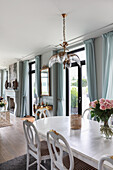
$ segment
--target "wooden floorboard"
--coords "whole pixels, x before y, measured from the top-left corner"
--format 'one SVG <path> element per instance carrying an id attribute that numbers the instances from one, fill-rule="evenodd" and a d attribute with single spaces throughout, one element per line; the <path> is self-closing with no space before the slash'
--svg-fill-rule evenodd
<path id="1" fill-rule="evenodd" d="M 24 135 L 23 126 L 23 121 L 19 118 L 16 117 L 12 114 L 10 114 L 11 121 L 9 121 L 13 124 L 12 126 L 4 127 L 0 128 L 0 163 L 2 163 L 12 159 L 16 157 L 18 157 L 25 154 L 26 152 L 26 143 Z"/>

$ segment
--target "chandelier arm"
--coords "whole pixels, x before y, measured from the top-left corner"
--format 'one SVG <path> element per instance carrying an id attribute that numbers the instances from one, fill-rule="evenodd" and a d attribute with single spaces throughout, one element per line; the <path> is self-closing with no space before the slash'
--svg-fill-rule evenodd
<path id="1" fill-rule="evenodd" d="M 80 67 L 81 67 L 81 64 L 79 56 L 76 54 L 68 54 L 67 56 L 69 60 L 71 60 L 77 62 Z"/>

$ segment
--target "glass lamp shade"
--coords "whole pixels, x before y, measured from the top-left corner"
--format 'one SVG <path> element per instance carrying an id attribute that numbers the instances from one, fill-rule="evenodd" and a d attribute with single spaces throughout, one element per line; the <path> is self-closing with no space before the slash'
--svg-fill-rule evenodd
<path id="1" fill-rule="evenodd" d="M 49 60 L 49 67 L 52 67 L 54 65 L 52 64 L 58 63 L 62 63 L 60 58 L 59 55 L 55 54 L 57 55 L 52 56 Z"/>
<path id="2" fill-rule="evenodd" d="M 80 59 L 76 54 L 69 54 L 68 57 L 70 61 L 70 63 L 78 62 L 76 63 L 80 66 L 81 66 Z"/>
<path id="3" fill-rule="evenodd" d="M 77 62 L 79 66 L 81 66 L 80 59 L 76 54 L 69 54 L 62 52 L 60 52 L 60 53 L 53 56 L 49 59 L 49 67 L 52 67 L 54 65 L 52 64 L 59 63 L 65 63 L 65 66 L 68 68 L 70 68 L 72 64 L 72 63 Z"/>

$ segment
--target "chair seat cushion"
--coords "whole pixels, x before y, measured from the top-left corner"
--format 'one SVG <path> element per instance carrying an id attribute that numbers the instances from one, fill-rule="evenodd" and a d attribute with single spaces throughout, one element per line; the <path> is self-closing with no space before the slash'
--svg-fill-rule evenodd
<path id="1" fill-rule="evenodd" d="M 82 161 L 77 158 L 74 157 L 74 170 L 98 170 L 93 167 Z M 70 168 L 70 162 L 69 157 L 67 154 L 65 157 L 64 155 L 63 162 L 64 166 L 68 169 Z"/>
<path id="2" fill-rule="evenodd" d="M 47 141 L 44 140 L 40 142 L 41 144 L 41 156 L 45 156 L 50 155 L 49 153 Z M 36 155 L 37 153 L 37 149 L 35 151 L 31 148 L 30 148 Z M 56 147 L 57 152 L 59 152 L 59 148 Z M 35 145 L 36 149 L 37 147 L 37 145 Z M 54 154 L 54 151 L 53 152 Z"/>
<path id="3" fill-rule="evenodd" d="M 48 144 L 47 146 L 47 141 L 41 141 L 41 156 L 44 156 L 49 155 Z"/>

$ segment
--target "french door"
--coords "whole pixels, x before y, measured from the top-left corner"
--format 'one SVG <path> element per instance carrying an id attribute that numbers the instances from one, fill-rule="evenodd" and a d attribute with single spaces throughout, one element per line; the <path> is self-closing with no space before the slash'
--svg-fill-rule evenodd
<path id="1" fill-rule="evenodd" d="M 68 116 L 70 114 L 82 114 L 82 110 L 85 110 L 89 105 L 88 89 L 87 80 L 86 68 L 85 61 L 86 57 L 85 55 L 85 51 L 84 47 L 82 48 L 81 48 L 70 53 L 75 53 L 80 57 L 81 61 L 81 67 L 79 67 L 77 63 L 72 63 L 72 64 L 71 68 L 67 69 L 66 70 L 66 115 Z"/>

